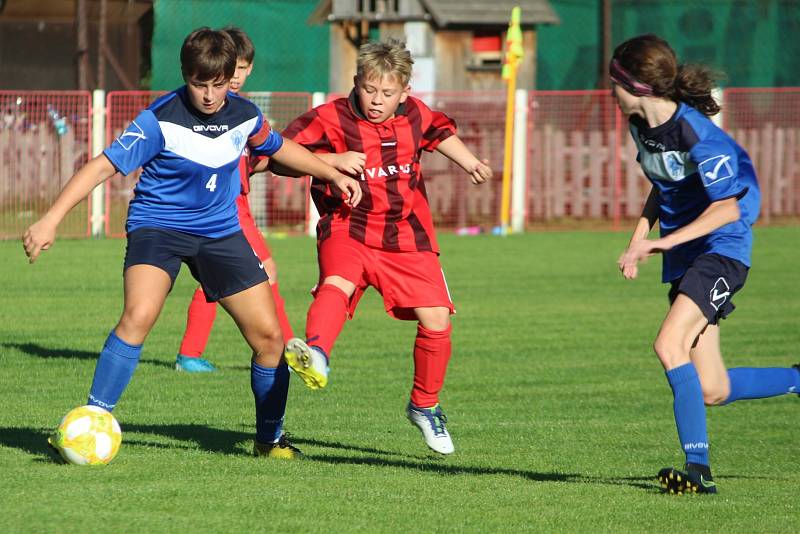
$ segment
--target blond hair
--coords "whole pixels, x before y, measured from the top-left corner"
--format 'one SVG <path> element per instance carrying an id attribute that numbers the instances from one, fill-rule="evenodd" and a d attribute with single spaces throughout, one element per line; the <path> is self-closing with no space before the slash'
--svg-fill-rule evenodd
<path id="1" fill-rule="evenodd" d="M 357 78 L 364 80 L 391 75 L 404 87 L 410 82 L 413 61 L 411 54 L 406 48 L 404 43 L 396 39 L 389 39 L 388 41 L 367 43 L 360 47 L 357 62 Z"/>

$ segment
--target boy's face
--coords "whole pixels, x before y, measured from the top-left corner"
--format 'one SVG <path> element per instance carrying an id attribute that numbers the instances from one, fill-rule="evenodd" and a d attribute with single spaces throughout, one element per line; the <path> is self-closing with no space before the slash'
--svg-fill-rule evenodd
<path id="1" fill-rule="evenodd" d="M 363 78 L 355 77 L 354 82 L 361 109 L 369 121 L 373 123 L 381 123 L 393 117 L 399 105 L 406 101 L 410 90 L 410 85 L 402 86 L 396 77 L 390 74 Z"/>
<path id="2" fill-rule="evenodd" d="M 200 80 L 193 76 L 185 79 L 187 87 L 190 103 L 199 111 L 205 114 L 212 114 L 219 110 L 225 102 L 225 98 L 230 86 L 230 80 L 221 77 L 214 80 Z"/>
<path id="3" fill-rule="evenodd" d="M 247 78 L 252 73 L 252 64 L 242 59 L 237 59 L 236 69 L 232 78 L 230 81 L 230 91 L 238 94 L 244 85 Z"/>

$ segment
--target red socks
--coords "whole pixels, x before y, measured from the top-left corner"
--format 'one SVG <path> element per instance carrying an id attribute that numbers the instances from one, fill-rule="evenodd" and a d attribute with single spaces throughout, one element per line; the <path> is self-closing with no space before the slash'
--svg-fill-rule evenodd
<path id="1" fill-rule="evenodd" d="M 336 339 L 341 331 L 348 316 L 349 303 L 350 299 L 342 290 L 331 284 L 323 284 L 316 291 L 315 298 L 308 311 L 306 326 L 306 342 L 310 345 L 316 346 L 323 350 L 329 358 Z"/>
<path id="2" fill-rule="evenodd" d="M 278 282 L 270 285 L 280 327 L 285 343 L 294 336 L 288 318 L 286 314 L 284 301 L 279 293 Z"/>
<path id="3" fill-rule="evenodd" d="M 194 294 L 188 309 L 186 330 L 178 354 L 189 357 L 200 357 L 203 353 L 206 347 L 209 337 L 217 312 L 217 306 L 216 302 L 207 302 L 204 292 L 201 288 L 197 288 Z"/>
<path id="4" fill-rule="evenodd" d="M 447 330 L 439 331 L 428 330 L 419 324 L 417 330 L 417 334 L 414 347 L 414 380 L 411 395 L 411 402 L 417 407 L 426 408 L 434 406 L 439 402 L 438 395 L 443 386 L 446 372 L 451 353 L 452 347 L 450 335 L 452 327 L 448 326 Z"/>

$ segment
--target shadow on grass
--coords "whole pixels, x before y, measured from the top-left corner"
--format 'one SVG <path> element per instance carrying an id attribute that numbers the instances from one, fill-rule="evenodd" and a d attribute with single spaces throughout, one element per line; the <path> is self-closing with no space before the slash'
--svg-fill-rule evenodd
<path id="1" fill-rule="evenodd" d="M 26 427 L 14 428 L 6 428 L 0 427 L 0 445 L 21 450 L 35 457 L 35 461 L 40 462 L 50 462 L 59 463 L 58 456 L 50 447 L 47 442 L 47 438 L 52 431 L 44 428 L 30 428 Z"/>
<path id="2" fill-rule="evenodd" d="M 438 473 L 446 475 L 499 475 L 516 477 L 535 482 L 560 482 L 628 486 L 654 494 L 661 493 L 654 476 L 640 477 L 595 477 L 574 473 L 540 472 L 502 467 L 460 465 L 449 458 L 437 456 L 411 457 L 394 452 L 333 442 L 310 439 L 293 439 L 294 443 L 312 445 L 317 447 L 360 452 L 366 456 L 358 457 L 323 454 L 305 454 L 305 460 L 338 465 L 344 464 L 409 469 L 427 473 Z M 253 434 L 248 432 L 213 428 L 198 424 L 126 424 L 123 429 L 124 443 L 168 450 L 198 448 L 209 452 L 238 456 L 243 454 L 241 443 L 246 441 L 248 447 Z M 41 428 L 0 428 L 0 445 L 21 450 L 35 457 L 35 462 L 63 463 L 47 444 L 49 430 Z M 150 440 L 135 434 L 153 434 L 181 441 L 181 444 L 166 444 Z M 771 479 L 771 477 L 727 474 L 726 479 Z M 384 456 L 406 456 L 406 459 L 388 458 Z"/>
<path id="3" fill-rule="evenodd" d="M 90 360 L 96 360 L 100 352 L 90 351 L 84 351 L 65 348 L 50 348 L 42 346 L 38 344 L 27 342 L 29 343 L 1 343 L 0 347 L 14 349 L 28 355 L 46 359 L 56 358 Z M 150 359 L 140 359 L 140 363 L 172 368 L 174 367 L 174 362 Z"/>

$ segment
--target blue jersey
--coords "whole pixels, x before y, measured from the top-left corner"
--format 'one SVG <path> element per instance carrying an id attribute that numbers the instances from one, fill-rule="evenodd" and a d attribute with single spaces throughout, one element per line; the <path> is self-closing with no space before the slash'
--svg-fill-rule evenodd
<path id="1" fill-rule="evenodd" d="M 222 109 L 211 115 L 202 114 L 190 104 L 185 86 L 156 100 L 135 119 L 104 153 L 119 172 L 127 174 L 142 166 L 142 171 L 129 206 L 126 231 L 130 232 L 143 227 L 164 228 L 214 238 L 231 234 L 240 228 L 235 201 L 241 190 L 240 178 L 237 171 L 240 157 L 248 144 L 256 154 L 271 155 L 282 147 L 283 138 L 272 130 L 256 105 L 230 92 Z"/>
<path id="2" fill-rule="evenodd" d="M 699 111 L 683 103 L 679 103 L 677 110 L 666 123 L 651 129 L 640 116 L 630 116 L 630 130 L 638 149 L 638 160 L 646 176 L 657 190 L 659 226 L 662 238 L 692 222 L 713 202 L 736 197 L 741 214 L 740 219 L 715 230 L 709 234 L 675 247 L 663 254 L 662 281 L 667 282 L 680 278 L 698 255 L 714 253 L 740 261 L 749 267 L 751 263 L 752 235 L 751 227 L 758 217 L 760 206 L 760 193 L 754 168 L 748 154 L 734 140 Z"/>

